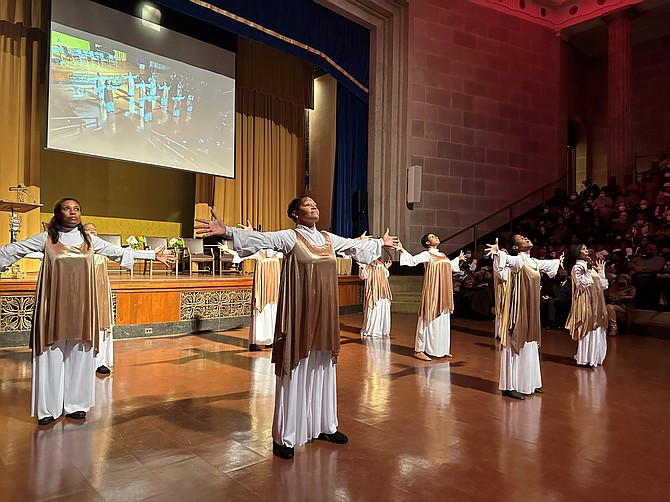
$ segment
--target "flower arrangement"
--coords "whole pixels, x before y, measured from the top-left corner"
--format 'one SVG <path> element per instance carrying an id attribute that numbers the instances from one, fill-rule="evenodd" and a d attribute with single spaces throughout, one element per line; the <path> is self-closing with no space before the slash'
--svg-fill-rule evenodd
<path id="1" fill-rule="evenodd" d="M 182 238 L 178 237 L 173 237 L 168 242 L 170 247 L 174 249 L 181 250 L 184 248 L 184 242 Z"/>
<path id="2" fill-rule="evenodd" d="M 136 235 L 131 235 L 125 240 L 132 249 L 139 249 L 144 247 L 145 242 L 145 238 L 144 236 Z"/>

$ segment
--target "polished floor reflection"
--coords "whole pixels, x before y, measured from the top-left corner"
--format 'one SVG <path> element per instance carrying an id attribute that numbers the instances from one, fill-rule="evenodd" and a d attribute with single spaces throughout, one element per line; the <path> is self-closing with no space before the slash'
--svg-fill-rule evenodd
<path id="1" fill-rule="evenodd" d="M 394 314 L 391 339 L 359 339 L 360 315 L 342 316 L 342 349 L 338 372 L 340 428 L 351 440 L 342 446 L 319 441 L 297 448 L 293 462 L 273 458 L 271 435 L 274 382 L 269 350 L 249 353 L 246 349 L 246 330 L 115 342 L 115 366 L 110 377 L 97 379 L 96 405 L 82 424 L 65 418 L 41 428 L 29 416 L 30 386 L 30 352 L 25 349 L 0 349 L 0 500 L 153 501 L 194 500 L 390 501 L 479 500 L 485 501 L 670 500 L 666 469 L 670 462 L 670 341 L 632 336 L 611 339 L 604 367 L 593 370 L 576 368 L 572 356 L 576 349 L 566 332 L 546 331 L 541 353 L 545 395 L 533 395 L 523 402 L 502 398 L 497 391 L 498 350 L 490 335 L 492 324 L 456 320 L 452 340 L 453 358 L 425 362 L 412 358 L 415 315 Z"/>

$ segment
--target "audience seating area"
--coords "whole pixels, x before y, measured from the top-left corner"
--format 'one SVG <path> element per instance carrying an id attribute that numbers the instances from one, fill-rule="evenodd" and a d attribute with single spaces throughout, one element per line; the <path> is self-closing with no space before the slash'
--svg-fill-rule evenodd
<path id="1" fill-rule="evenodd" d="M 670 310 L 670 158 L 664 158 L 655 163 L 652 169 L 643 173 L 636 182 L 631 175 L 620 182 L 613 177 L 602 188 L 585 179 L 582 191 L 552 199 L 536 214 L 525 218 L 517 223 L 515 232 L 530 238 L 534 243 L 531 255 L 537 258 L 557 258 L 564 252 L 568 257 L 571 244 L 583 243 L 591 250 L 593 260 L 605 260 L 609 286 L 606 295 L 610 317 L 610 334 L 616 334 L 618 326 L 630 327 L 635 309 L 659 311 Z M 492 263 L 490 259 L 482 257 L 478 260 L 469 251 L 461 266 L 462 273 L 455 274 L 455 315 L 474 319 L 492 319 L 494 314 Z M 545 328 L 563 328 L 570 306 L 571 296 L 562 281 L 570 284 L 569 269 L 566 276 L 553 279 L 542 278 L 542 320 Z M 506 246 L 504 240 L 500 239 L 501 246 Z"/>

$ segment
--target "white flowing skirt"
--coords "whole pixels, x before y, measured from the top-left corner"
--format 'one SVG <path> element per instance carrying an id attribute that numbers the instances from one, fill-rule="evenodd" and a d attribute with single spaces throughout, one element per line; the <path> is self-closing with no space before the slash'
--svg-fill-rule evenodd
<path id="1" fill-rule="evenodd" d="M 110 368 L 114 365 L 113 358 L 113 340 L 112 331 L 100 330 L 100 342 L 98 354 L 97 353 L 95 364 L 96 369 L 101 366 L 105 366 Z"/>
<path id="2" fill-rule="evenodd" d="M 66 340 L 57 342 L 45 348 L 44 352 L 38 356 L 33 358 L 32 375 L 32 395 L 31 416 L 35 416 L 39 419 L 50 416 L 57 418 L 64 413 L 68 414 L 78 411 L 84 411 L 88 412 L 95 403 L 95 357 L 90 343 L 74 340 Z"/>
<path id="3" fill-rule="evenodd" d="M 270 303 L 265 305 L 265 306 L 261 312 L 253 308 L 249 330 L 249 344 L 268 345 L 273 343 L 276 318 L 277 316 L 277 303 Z"/>
<path id="4" fill-rule="evenodd" d="M 276 379 L 275 405 L 272 433 L 275 442 L 291 447 L 303 445 L 310 440 L 318 437 L 321 432 L 331 434 L 336 432 L 338 424 L 337 415 L 336 370 L 331 351 L 312 351 L 306 358 L 301 360 L 290 376 L 285 375 Z"/>
<path id="5" fill-rule="evenodd" d="M 540 365 L 539 350 L 537 342 L 526 342 L 520 350 L 518 354 L 515 354 L 511 346 L 506 348 L 501 348 L 499 390 L 515 390 L 523 394 L 530 394 L 534 393 L 535 389 L 542 387 L 542 383 Z"/>
<path id="6" fill-rule="evenodd" d="M 363 327 L 360 333 L 362 337 L 378 337 L 387 336 L 390 334 L 391 318 L 391 305 L 388 299 L 379 299 L 374 309 L 366 309 L 365 316 L 363 323 Z"/>
<path id="7" fill-rule="evenodd" d="M 602 365 L 606 356 L 607 350 L 607 344 L 606 333 L 604 329 L 599 327 L 589 333 L 578 342 L 577 351 L 576 355 L 574 357 L 577 363 L 581 365 Z"/>
<path id="8" fill-rule="evenodd" d="M 450 313 L 446 311 L 426 325 L 420 317 L 418 321 L 415 342 L 415 352 L 424 352 L 430 356 L 439 357 L 443 357 L 450 354 Z"/>

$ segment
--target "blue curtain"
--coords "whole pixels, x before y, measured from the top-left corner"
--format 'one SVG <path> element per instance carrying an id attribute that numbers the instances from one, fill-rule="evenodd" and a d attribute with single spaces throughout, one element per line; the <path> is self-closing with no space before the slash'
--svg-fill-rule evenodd
<path id="1" fill-rule="evenodd" d="M 209 22 L 219 27 L 307 61 L 325 70 L 360 99 L 367 103 L 368 94 L 352 81 L 344 72 L 348 73 L 365 88 L 369 88 L 369 30 L 310 0 L 293 0 L 289 2 L 274 0 L 208 0 L 214 9 L 201 6 L 189 1 L 179 0 L 154 0 L 159 4 L 186 15 Z M 216 7 L 258 24 L 266 30 L 256 28 L 215 11 Z M 267 30 L 271 30 L 316 50 L 316 54 L 268 33 Z M 191 35 L 197 38 L 197 34 Z"/>
<path id="2" fill-rule="evenodd" d="M 330 231 L 338 235 L 346 237 L 356 237 L 368 229 L 367 204 L 367 166 L 368 144 L 368 104 L 364 102 L 338 82 L 337 95 L 336 141 L 335 163 Z M 361 199 L 364 204 L 357 204 Z"/>

